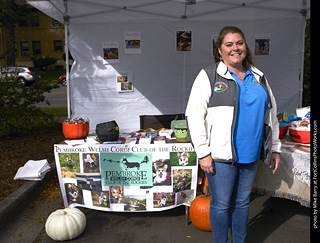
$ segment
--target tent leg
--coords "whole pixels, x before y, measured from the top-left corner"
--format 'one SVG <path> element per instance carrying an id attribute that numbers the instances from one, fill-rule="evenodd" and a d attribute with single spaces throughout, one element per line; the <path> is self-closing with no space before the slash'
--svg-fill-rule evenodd
<path id="1" fill-rule="evenodd" d="M 298 107 L 302 107 L 303 99 L 303 89 L 304 71 L 304 59 L 305 49 L 304 51 L 305 45 L 305 37 L 306 19 L 306 13 L 304 12 L 302 12 L 302 16 L 304 17 L 304 23 L 302 27 L 301 34 L 302 38 L 301 45 L 301 59 L 300 76 L 300 83 L 299 98 L 299 102 Z M 304 0 L 302 0 L 302 10 L 305 10 L 306 8 L 306 1 Z"/>
<path id="2" fill-rule="evenodd" d="M 66 71 L 67 89 L 67 107 L 68 117 L 70 120 L 71 116 L 70 97 L 70 83 L 69 64 L 69 46 L 68 35 L 68 31 L 69 17 L 67 14 L 67 0 L 64 0 L 65 10 L 64 20 L 65 32 L 65 47 L 66 65 Z"/>
<path id="3" fill-rule="evenodd" d="M 67 23 L 65 23 L 65 45 L 66 63 L 66 71 L 67 89 L 67 104 L 68 118 L 71 118 L 70 98 L 70 82 L 69 65 L 69 56 L 68 39 L 68 32 Z"/>

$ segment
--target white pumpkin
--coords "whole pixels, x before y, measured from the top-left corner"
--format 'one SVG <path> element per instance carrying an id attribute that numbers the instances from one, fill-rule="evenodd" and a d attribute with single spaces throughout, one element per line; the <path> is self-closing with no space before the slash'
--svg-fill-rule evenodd
<path id="1" fill-rule="evenodd" d="M 86 218 L 83 212 L 76 208 L 66 208 L 64 209 L 59 209 L 50 214 L 46 221 L 45 228 L 47 235 L 56 241 L 62 241 L 74 239 L 80 235 L 84 230 L 86 226 Z"/>

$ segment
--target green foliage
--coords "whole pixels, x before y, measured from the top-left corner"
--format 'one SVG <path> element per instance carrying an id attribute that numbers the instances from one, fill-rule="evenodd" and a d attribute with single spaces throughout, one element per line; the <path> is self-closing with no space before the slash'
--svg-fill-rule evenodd
<path id="1" fill-rule="evenodd" d="M 31 134 L 42 131 L 46 131 L 50 128 L 55 126 L 57 122 L 53 115 L 48 114 L 35 105 L 38 103 L 46 101 L 49 105 L 49 102 L 45 98 L 44 93 L 49 92 L 53 89 L 60 87 L 57 85 L 51 85 L 38 81 L 31 86 L 27 87 L 17 81 L 15 77 L 3 77 L 0 81 L 0 108 L 1 112 L 0 119 L 0 138 L 9 135 L 22 135 Z"/>
<path id="2" fill-rule="evenodd" d="M 27 5 L 15 4 L 13 0 L 0 0 L 0 25 L 1 27 L 6 25 L 6 23 L 12 21 L 17 24 L 21 25 L 25 24 L 26 21 L 28 21 L 28 16 L 31 12 Z"/>
<path id="3" fill-rule="evenodd" d="M 0 0 L 0 26 L 6 30 L 7 40 L 7 49 L 0 58 L 3 59 L 6 64 L 10 66 L 15 66 L 15 43 L 14 24 L 23 25 L 28 22 L 28 17 L 31 11 L 27 4 L 23 5 L 19 4 L 16 4 L 14 0 Z"/>
<path id="4" fill-rule="evenodd" d="M 31 60 L 33 61 L 34 65 L 35 68 L 39 68 L 43 71 L 46 71 L 48 66 L 55 64 L 57 61 L 57 59 L 52 57 L 48 57 L 42 58 L 44 57 L 35 58 L 37 57 L 32 57 Z"/>
<path id="5" fill-rule="evenodd" d="M 66 117 L 68 116 L 67 107 L 41 107 L 40 109 L 48 114 L 50 114 L 54 116 L 55 117 Z"/>
<path id="6" fill-rule="evenodd" d="M 44 82 L 49 83 L 56 83 L 58 82 L 58 78 L 62 75 L 65 74 L 66 71 L 64 70 L 52 70 L 48 71 L 40 71 L 37 73 L 41 76 L 41 80 Z"/>

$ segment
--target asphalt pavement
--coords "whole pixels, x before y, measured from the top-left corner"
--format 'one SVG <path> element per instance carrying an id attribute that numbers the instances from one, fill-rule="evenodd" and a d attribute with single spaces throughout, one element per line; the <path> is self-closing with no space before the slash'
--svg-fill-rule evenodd
<path id="1" fill-rule="evenodd" d="M 199 230 L 193 226 L 189 219 L 186 224 L 185 206 L 181 206 L 174 209 L 158 212 L 145 212 L 141 213 L 129 212 L 107 212 L 78 207 L 86 215 L 87 223 L 84 232 L 76 239 L 68 241 L 78 243 L 88 242 L 133 243 L 178 243 L 182 242 L 207 243 L 213 243 L 211 232 L 206 232 Z M 43 196 L 39 194 L 44 187 L 56 174 L 55 167 L 45 178 L 42 182 L 26 182 L 24 188 L 20 188 L 6 199 L 0 202 L 0 239 L 1 243 L 24 242 L 41 242 L 50 243 L 54 242 L 46 233 L 44 228 L 47 217 L 54 211 L 63 207 L 63 201 L 59 190 Z M 310 242 L 310 209 L 288 199 L 273 198 L 256 194 L 252 194 L 249 217 L 252 221 L 248 225 L 247 243 L 279 243 L 283 242 L 298 243 Z"/>
<path id="2" fill-rule="evenodd" d="M 60 87 L 56 89 L 53 89 L 50 93 L 46 93 L 44 94 L 47 100 L 48 99 L 50 103 L 50 105 L 46 104 L 46 102 L 42 102 L 37 104 L 38 107 L 67 107 L 67 86 L 59 85 Z"/>

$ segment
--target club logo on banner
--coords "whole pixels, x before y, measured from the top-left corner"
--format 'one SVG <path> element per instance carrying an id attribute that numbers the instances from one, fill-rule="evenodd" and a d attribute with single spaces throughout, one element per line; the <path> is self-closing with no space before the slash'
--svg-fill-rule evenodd
<path id="1" fill-rule="evenodd" d="M 153 186 L 152 165 L 151 167 L 152 159 L 152 154 L 150 153 L 101 153 L 101 182 L 102 186 L 112 186 L 116 185 L 121 186 Z"/>

